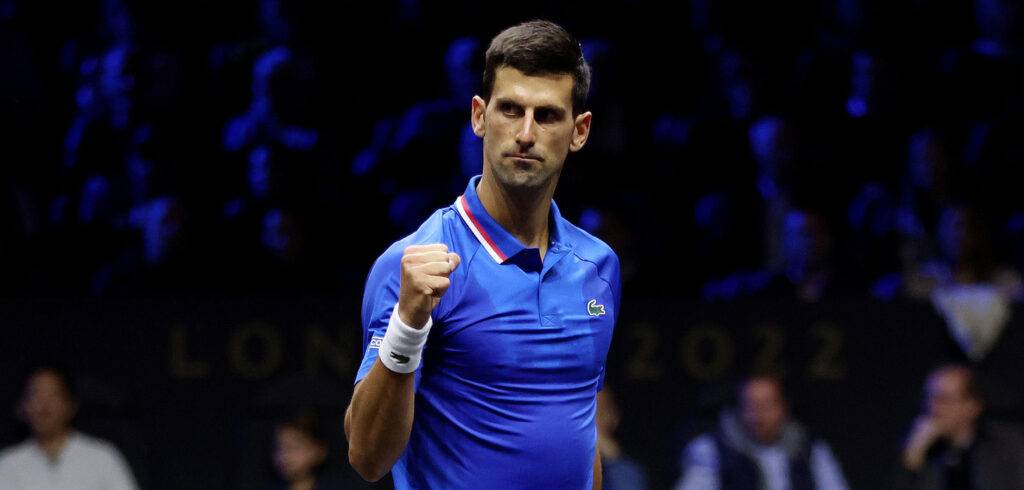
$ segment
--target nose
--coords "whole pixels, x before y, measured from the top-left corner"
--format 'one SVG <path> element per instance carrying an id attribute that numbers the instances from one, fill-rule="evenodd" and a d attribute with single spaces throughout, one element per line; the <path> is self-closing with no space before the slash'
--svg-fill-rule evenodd
<path id="1" fill-rule="evenodd" d="M 533 146 L 536 139 L 534 133 L 533 114 L 533 110 L 528 110 L 522 119 L 522 124 L 516 134 L 516 141 L 521 147 L 528 148 Z"/>

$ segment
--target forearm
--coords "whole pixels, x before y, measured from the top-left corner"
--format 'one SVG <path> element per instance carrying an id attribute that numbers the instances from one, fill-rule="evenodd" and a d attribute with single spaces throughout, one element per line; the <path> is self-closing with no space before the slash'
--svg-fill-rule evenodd
<path id="1" fill-rule="evenodd" d="M 911 439 L 906 446 L 902 454 L 902 463 L 905 468 L 911 471 L 920 471 L 924 466 L 928 451 L 932 443 L 932 440 L 919 440 Z"/>
<path id="2" fill-rule="evenodd" d="M 602 486 L 603 477 L 601 461 L 600 456 L 600 452 L 595 449 L 595 454 L 594 469 L 593 471 L 594 475 L 593 490 L 600 490 Z"/>
<path id="3" fill-rule="evenodd" d="M 391 371 L 378 359 L 362 381 L 357 384 L 345 420 L 345 427 L 349 442 L 349 460 L 355 470 L 367 481 L 377 481 L 387 473 L 402 454 L 408 442 L 413 422 L 415 389 L 414 384 L 414 373 L 402 374 Z"/>

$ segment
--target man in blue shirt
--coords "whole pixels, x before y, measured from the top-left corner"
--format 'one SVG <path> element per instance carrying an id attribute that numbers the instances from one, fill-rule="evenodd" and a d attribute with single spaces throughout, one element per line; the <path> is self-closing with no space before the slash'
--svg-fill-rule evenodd
<path id="1" fill-rule="evenodd" d="M 475 133 L 483 139 L 483 175 L 474 178 L 453 205 L 436 211 L 416 232 L 392 245 L 375 263 L 367 280 L 362 311 L 365 349 L 345 423 L 351 465 L 367 480 L 376 481 L 391 471 L 397 488 L 600 488 L 600 467 L 596 452 L 595 398 L 603 383 L 606 356 L 619 306 L 619 263 L 610 247 L 563 219 L 552 199 L 566 155 L 581 149 L 588 138 L 592 114 L 582 110 L 591 77 L 578 43 L 563 28 L 546 21 L 531 21 L 505 30 L 493 39 L 486 56 L 482 95 L 472 98 L 471 122 Z"/>

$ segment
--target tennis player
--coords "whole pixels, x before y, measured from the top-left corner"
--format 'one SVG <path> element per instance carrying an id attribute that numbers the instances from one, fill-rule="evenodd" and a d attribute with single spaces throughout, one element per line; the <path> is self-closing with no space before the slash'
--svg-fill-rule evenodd
<path id="1" fill-rule="evenodd" d="M 618 258 L 608 246 L 565 220 L 552 200 L 566 156 L 583 148 L 590 131 L 592 113 L 583 110 L 591 75 L 578 42 L 558 24 L 533 20 L 504 30 L 493 39 L 486 54 L 482 94 L 472 98 L 471 124 L 483 143 L 483 173 L 473 178 L 451 206 L 435 211 L 415 233 L 393 244 L 376 260 L 367 280 L 362 308 L 364 355 L 345 422 L 351 464 L 366 480 L 377 481 L 391 470 L 396 488 L 530 488 L 587 489 L 600 487 L 600 464 L 596 453 L 595 398 L 603 383 L 606 358 L 619 308 L 620 276 Z"/>

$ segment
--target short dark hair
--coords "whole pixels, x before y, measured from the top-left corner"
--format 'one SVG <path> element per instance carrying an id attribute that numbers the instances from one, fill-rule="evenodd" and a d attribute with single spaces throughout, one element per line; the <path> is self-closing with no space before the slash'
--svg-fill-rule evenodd
<path id="1" fill-rule="evenodd" d="M 326 440 L 320 424 L 320 418 L 317 411 L 312 408 L 304 408 L 288 419 L 281 421 L 277 427 L 293 429 L 299 432 L 321 446 L 326 446 Z"/>
<path id="2" fill-rule="evenodd" d="M 581 46 L 564 28 L 552 22 L 543 20 L 531 20 L 506 29 L 493 38 L 485 56 L 485 66 L 482 84 L 482 95 L 485 100 L 489 100 L 493 90 L 497 69 L 506 66 L 514 68 L 527 75 L 539 75 L 567 73 L 573 75 L 572 109 L 574 116 L 582 112 L 590 86 L 591 76 L 590 68 L 583 55 Z"/>

